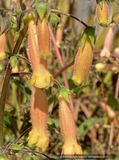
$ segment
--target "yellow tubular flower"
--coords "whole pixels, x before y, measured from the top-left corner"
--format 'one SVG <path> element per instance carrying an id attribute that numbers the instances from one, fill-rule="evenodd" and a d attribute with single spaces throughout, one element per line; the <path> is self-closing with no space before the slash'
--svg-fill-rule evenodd
<path id="1" fill-rule="evenodd" d="M 39 20 L 38 23 L 38 42 L 40 50 L 40 56 L 45 59 L 49 58 L 51 56 L 50 47 L 50 34 L 48 26 L 47 18 L 45 17 L 44 16 L 43 20 Z"/>
<path id="2" fill-rule="evenodd" d="M 2 60 L 6 58 L 5 51 L 6 40 L 6 36 L 4 32 L 0 37 L 0 60 Z"/>
<path id="3" fill-rule="evenodd" d="M 80 50 L 78 52 L 75 59 L 74 72 L 72 79 L 75 83 L 80 84 L 82 83 L 88 74 L 89 71 L 92 63 L 92 59 L 93 55 L 92 50 L 92 46 L 89 38 L 87 37 L 86 41 L 85 42 L 84 47 L 81 46 Z"/>
<path id="4" fill-rule="evenodd" d="M 61 96 L 59 96 L 59 101 L 60 107 L 59 112 L 60 110 L 60 117 L 61 129 L 64 140 L 64 145 L 62 149 L 62 154 L 82 154 L 82 150 L 80 146 L 78 144 L 76 138 L 76 130 L 75 123 L 71 110 L 69 109 L 68 102 Z"/>
<path id="5" fill-rule="evenodd" d="M 53 85 L 53 81 L 54 81 L 52 76 L 49 72 L 47 66 L 47 61 L 39 56 L 39 49 L 36 30 L 36 24 L 35 26 L 34 21 L 30 21 L 29 26 L 28 24 L 29 28 L 29 40 L 28 38 L 29 44 L 29 55 L 33 68 L 32 84 L 39 88 L 47 88 Z"/>
<path id="6" fill-rule="evenodd" d="M 42 148 L 47 148 L 49 143 L 49 136 L 47 130 L 47 120 L 48 112 L 47 99 L 45 89 L 42 90 L 37 88 L 33 86 L 32 90 L 32 94 L 31 109 L 31 115 L 32 123 L 33 127 L 30 133 L 29 134 L 28 141 L 28 145 L 36 144 L 37 147 Z"/>
<path id="7" fill-rule="evenodd" d="M 103 26 L 103 27 L 108 25 L 108 5 L 106 1 L 104 0 L 100 1 L 97 3 L 97 17 L 100 25 Z"/>

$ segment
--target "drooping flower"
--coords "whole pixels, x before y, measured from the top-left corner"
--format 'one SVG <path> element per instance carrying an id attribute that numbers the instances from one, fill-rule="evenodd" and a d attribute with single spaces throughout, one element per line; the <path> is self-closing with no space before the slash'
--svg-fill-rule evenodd
<path id="1" fill-rule="evenodd" d="M 101 57 L 104 57 L 109 58 L 110 56 L 110 51 L 112 44 L 114 36 L 114 30 L 115 24 L 112 23 L 112 25 L 111 23 L 107 34 L 105 39 L 103 48 L 100 54 Z"/>
<path id="2" fill-rule="evenodd" d="M 75 83 L 80 84 L 82 83 L 88 74 L 89 71 L 92 63 L 93 54 L 92 51 L 92 47 L 91 42 L 89 38 L 90 37 L 87 37 L 85 42 L 84 46 L 81 46 L 76 56 L 75 61 L 74 67 L 74 71 L 72 79 Z"/>
<path id="3" fill-rule="evenodd" d="M 2 60 L 6 58 L 5 51 L 6 40 L 6 36 L 4 32 L 1 36 L 0 34 L 0 60 Z"/>
<path id="4" fill-rule="evenodd" d="M 53 81 L 54 81 L 52 76 L 49 72 L 47 66 L 47 60 L 44 59 L 39 56 L 40 51 L 39 50 L 37 34 L 36 29 L 36 25 L 35 25 L 33 20 L 32 19 L 29 23 L 29 39 L 28 37 L 29 45 L 29 55 L 33 68 L 32 84 L 37 87 L 40 88 L 47 88 L 53 85 Z"/>
<path id="5" fill-rule="evenodd" d="M 47 148 L 49 143 L 49 135 L 47 131 L 47 122 L 48 110 L 47 99 L 45 89 L 42 89 L 42 90 L 33 86 L 32 90 L 32 94 L 31 109 L 32 128 L 32 129 L 29 134 L 28 141 L 28 145 L 36 144 L 37 147 L 42 148 Z"/>
<path id="6" fill-rule="evenodd" d="M 38 41 L 40 52 L 41 53 L 39 53 L 42 58 L 46 59 L 50 57 L 51 56 L 50 47 L 50 34 L 48 26 L 48 22 L 46 17 L 42 18 L 44 19 L 38 21 Z"/>
<path id="7" fill-rule="evenodd" d="M 108 15 L 109 17 L 108 9 L 108 5 L 106 1 L 107 0 L 97 0 L 97 16 L 99 24 L 104 27 L 108 25 Z"/>
<path id="8" fill-rule="evenodd" d="M 82 154 L 82 150 L 80 146 L 81 145 L 78 145 L 76 138 L 76 131 L 75 122 L 73 116 L 73 115 L 70 109 L 67 101 L 61 96 L 59 96 L 59 103 L 60 107 L 59 109 L 60 113 L 60 117 L 61 129 L 64 140 L 64 145 L 62 149 L 62 154 L 76 154 L 74 155 L 78 154 Z"/>

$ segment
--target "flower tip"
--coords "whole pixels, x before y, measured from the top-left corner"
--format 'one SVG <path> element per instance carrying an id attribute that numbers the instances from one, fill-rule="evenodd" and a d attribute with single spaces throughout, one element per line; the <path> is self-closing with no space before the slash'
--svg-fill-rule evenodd
<path id="1" fill-rule="evenodd" d="M 48 72 L 46 74 L 48 75 L 46 75 L 43 77 L 42 77 L 39 75 L 33 74 L 31 82 L 31 84 L 38 88 L 42 89 L 43 88 L 48 88 L 52 86 L 53 86 L 54 82 L 53 76 Z"/>
<path id="2" fill-rule="evenodd" d="M 39 52 L 41 53 L 39 54 L 41 58 L 45 59 L 50 60 L 52 55 L 51 52 L 48 52 L 44 54 L 43 52 Z"/>
<path id="3" fill-rule="evenodd" d="M 34 130 L 32 130 L 29 134 L 29 136 L 27 140 L 28 140 L 28 145 L 30 145 L 34 144 L 38 147 L 41 148 L 47 148 L 49 143 L 49 134 L 47 133 L 39 133 L 38 131 Z"/>
<path id="4" fill-rule="evenodd" d="M 72 79 L 74 82 L 75 83 L 79 85 L 82 83 L 82 80 L 78 78 L 74 75 L 72 78 Z"/>
<path id="5" fill-rule="evenodd" d="M 5 52 L 0 52 L 0 60 L 4 60 L 6 57 Z"/>
<path id="6" fill-rule="evenodd" d="M 109 26 L 108 25 L 108 21 L 104 20 L 105 21 L 101 20 L 103 21 L 98 22 L 100 26 L 105 27 Z"/>
<path id="7" fill-rule="evenodd" d="M 71 146 L 65 145 L 63 147 L 62 151 L 62 155 L 68 154 L 67 155 L 69 154 L 71 155 L 74 154 L 72 155 L 82 154 L 82 150 L 80 146 L 76 143 L 77 144 L 72 144 Z"/>
<path id="8" fill-rule="evenodd" d="M 37 143 L 36 144 L 37 147 L 42 148 L 47 148 L 49 144 L 49 135 L 48 134 L 44 135 L 45 134 L 41 135 L 40 135 Z"/>

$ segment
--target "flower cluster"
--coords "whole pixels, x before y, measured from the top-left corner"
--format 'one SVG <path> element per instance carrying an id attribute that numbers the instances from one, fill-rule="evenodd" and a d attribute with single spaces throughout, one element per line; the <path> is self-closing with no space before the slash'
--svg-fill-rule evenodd
<path id="1" fill-rule="evenodd" d="M 29 133 L 28 142 L 29 145 L 34 144 L 40 148 L 47 148 L 49 143 L 49 135 L 47 131 L 47 120 L 48 112 L 47 99 L 45 89 L 53 85 L 53 78 L 51 74 L 49 73 L 47 63 L 46 57 L 41 57 L 41 53 L 42 54 L 46 55 L 47 51 L 50 51 L 49 45 L 50 47 L 50 41 L 48 40 L 47 44 L 45 44 L 46 40 L 43 35 L 46 31 L 46 34 L 49 34 L 48 26 L 46 17 L 42 21 L 40 20 L 38 27 L 36 25 L 33 19 L 31 19 L 28 25 L 28 36 L 29 34 L 28 40 L 28 44 L 29 46 L 28 51 L 28 55 L 30 59 L 33 69 L 32 81 L 31 82 L 33 86 L 32 89 L 31 111 L 32 126 L 33 125 L 31 132 Z M 45 37 L 47 38 L 51 36 L 49 35 Z M 39 27 L 40 25 L 40 29 Z"/>
<path id="2" fill-rule="evenodd" d="M 28 41 L 29 48 L 28 51 L 28 55 L 30 59 L 33 69 L 33 73 L 31 82 L 32 84 L 32 92 L 31 109 L 32 129 L 29 134 L 28 140 L 28 144 L 30 145 L 34 144 L 38 147 L 42 149 L 43 148 L 47 148 L 49 143 L 49 135 L 47 129 L 47 123 L 48 111 L 47 98 L 45 89 L 52 86 L 54 80 L 51 74 L 49 73 L 47 63 L 47 57 L 48 59 L 50 55 L 51 57 L 50 48 L 50 35 L 48 27 L 48 22 L 46 17 L 42 18 L 44 19 L 38 21 L 38 27 L 35 23 L 33 19 L 30 20 L 28 26 L 28 36 L 29 34 Z M 62 154 L 82 154 L 82 150 L 76 139 L 76 133 L 75 122 L 73 118 L 73 115 L 69 108 L 68 103 L 62 96 L 59 96 L 60 112 L 60 116 L 61 128 L 64 139 L 65 142 L 62 150 Z M 87 41 L 86 44 L 87 46 Z"/>

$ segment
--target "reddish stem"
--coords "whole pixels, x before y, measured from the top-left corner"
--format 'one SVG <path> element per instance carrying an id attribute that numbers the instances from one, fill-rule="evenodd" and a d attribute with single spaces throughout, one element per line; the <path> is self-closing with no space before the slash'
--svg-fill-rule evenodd
<path id="1" fill-rule="evenodd" d="M 64 67 L 63 64 L 61 56 L 58 48 L 56 42 L 54 35 L 52 31 L 52 29 L 49 23 L 49 27 L 52 39 L 56 52 L 57 56 L 62 67 Z M 73 102 L 71 96 L 72 95 L 69 95 L 70 103 L 70 107 L 73 114 L 74 117 L 74 109 Z M 62 73 L 66 87 L 69 88 L 68 82 L 67 79 L 66 74 L 67 73 L 63 72 Z"/>
<path id="2" fill-rule="evenodd" d="M 88 27 L 88 25 L 84 23 L 84 22 L 73 15 L 66 13 L 65 13 L 58 11 L 51 10 L 52 13 L 56 13 L 64 15 L 72 18 L 78 21 L 84 25 L 86 27 Z"/>

